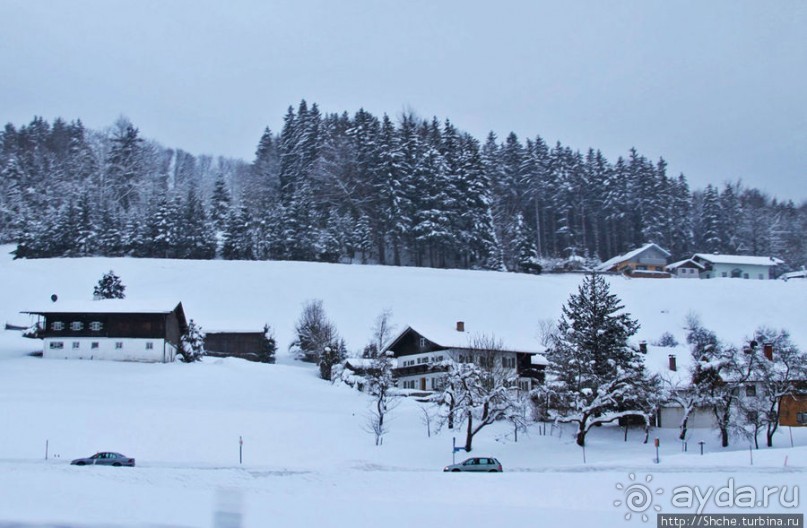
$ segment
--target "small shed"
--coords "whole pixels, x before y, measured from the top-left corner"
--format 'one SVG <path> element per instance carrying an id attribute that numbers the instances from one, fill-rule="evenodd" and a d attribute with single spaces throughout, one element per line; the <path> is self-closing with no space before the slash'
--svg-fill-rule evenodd
<path id="1" fill-rule="evenodd" d="M 263 330 L 215 330 L 205 332 L 205 350 L 207 356 L 218 357 L 236 357 L 255 362 L 270 363 L 270 356 L 267 349 L 267 339 Z"/>

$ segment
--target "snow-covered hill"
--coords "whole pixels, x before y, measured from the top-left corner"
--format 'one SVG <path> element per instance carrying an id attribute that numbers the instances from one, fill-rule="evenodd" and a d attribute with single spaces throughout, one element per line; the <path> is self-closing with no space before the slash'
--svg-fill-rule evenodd
<path id="1" fill-rule="evenodd" d="M 497 456 L 506 468 L 502 475 L 443 474 L 440 469 L 452 460 L 452 432 L 445 430 L 428 437 L 420 404 L 404 399 L 391 414 L 390 431 L 379 448 L 366 428 L 369 399 L 356 391 L 319 380 L 313 367 L 293 362 L 284 352 L 278 365 L 255 364 L 233 359 L 209 359 L 197 365 L 45 360 L 24 355 L 39 343 L 0 331 L 0 523 L 58 523 L 87 526 L 212 526 L 216 511 L 229 508 L 243 512 L 243 526 L 408 526 L 425 523 L 443 526 L 519 525 L 624 526 L 625 507 L 613 503 L 626 498 L 614 485 L 652 474 L 652 485 L 664 491 L 655 502 L 671 513 L 670 489 L 680 485 L 725 486 L 728 478 L 752 487 L 807 485 L 807 434 L 794 429 L 792 449 L 788 429 L 776 436 L 776 448 L 750 452 L 742 442 L 722 451 L 712 431 L 694 430 L 685 454 L 673 431 L 652 431 L 661 441 L 661 464 L 654 464 L 655 449 L 632 430 L 624 443 L 621 429 L 607 426 L 591 432 L 584 465 L 582 450 L 574 444 L 571 430 L 533 427 L 516 441 L 507 424 L 496 424 L 478 435 L 473 454 Z M 19 311 L 47 304 L 53 292 L 63 299 L 88 299 L 97 280 L 111 268 L 123 278 L 129 298 L 182 300 L 188 315 L 207 328 L 255 328 L 267 322 L 276 329 L 283 352 L 291 338 L 294 322 L 305 299 L 320 298 L 352 350 L 362 348 L 377 313 L 389 307 L 398 326 L 451 325 L 462 319 L 470 331 L 493 332 L 510 345 L 534 340 L 540 320 L 557 318 L 563 304 L 582 278 L 576 275 L 528 276 L 495 273 L 293 263 L 98 259 L 17 261 L 1 258 L 0 267 L 0 318 L 13 323 L 29 322 Z M 636 339 L 652 341 L 668 330 L 682 341 L 684 317 L 694 311 L 723 338 L 737 342 L 761 324 L 789 328 L 800 347 L 807 345 L 803 308 L 807 285 L 788 282 L 633 280 L 611 278 L 611 285 L 643 327 Z M 67 461 L 99 450 L 116 450 L 137 458 L 137 468 L 76 468 Z M 238 464 L 239 436 L 244 438 L 243 464 Z M 758 512 L 791 511 L 774 504 Z M 698 454 L 697 441 L 705 441 L 705 455 Z M 44 461 L 46 440 L 50 457 Z"/>
<path id="2" fill-rule="evenodd" d="M 11 246 L 0 247 L 0 320 L 25 324 L 31 321 L 19 311 L 46 306 L 55 292 L 61 300 L 89 300 L 101 275 L 111 269 L 123 279 L 128 299 L 181 301 L 188 316 L 208 330 L 261 329 L 266 322 L 274 328 L 282 352 L 293 339 L 293 326 L 306 300 L 323 299 L 325 309 L 352 351 L 359 351 L 368 342 L 375 317 L 384 309 L 392 310 L 394 323 L 401 329 L 408 325 L 418 328 L 454 328 L 455 321 L 464 321 L 467 332 L 494 334 L 508 346 L 534 349 L 541 321 L 558 319 L 562 306 L 583 278 L 577 274 L 545 275 L 539 276 L 493 272 L 287 262 L 197 261 L 115 258 L 48 259 L 12 261 L 9 255 Z M 691 313 L 699 315 L 705 325 L 726 341 L 739 343 L 761 325 L 789 329 L 795 342 L 807 349 L 807 328 L 803 310 L 807 292 L 807 281 L 757 281 L 729 279 L 697 280 L 632 279 L 609 277 L 612 290 L 623 300 L 626 310 L 639 320 L 641 328 L 634 339 L 652 342 L 668 331 L 683 343 L 685 318 Z"/>

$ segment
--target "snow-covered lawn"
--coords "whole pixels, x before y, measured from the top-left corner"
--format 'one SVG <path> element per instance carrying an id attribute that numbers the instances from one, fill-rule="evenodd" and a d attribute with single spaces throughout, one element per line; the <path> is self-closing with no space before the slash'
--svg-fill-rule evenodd
<path id="1" fill-rule="evenodd" d="M 303 301 L 320 297 L 352 351 L 363 347 L 376 314 L 391 307 L 396 324 L 450 324 L 463 319 L 472 330 L 493 331 L 504 341 L 533 341 L 540 319 L 555 319 L 581 277 L 573 275 L 532 277 L 509 274 L 267 262 L 192 262 L 122 259 L 15 261 L 0 257 L 0 317 L 11 323 L 30 322 L 20 311 L 45 305 L 53 292 L 63 299 L 87 299 L 101 274 L 113 268 L 126 285 L 129 298 L 182 301 L 189 316 L 207 328 L 258 328 L 268 321 L 277 331 L 282 356 L 276 366 L 210 358 L 199 365 L 47 360 L 24 355 L 39 346 L 10 331 L 0 332 L 0 527 L 5 523 L 67 523 L 91 526 L 213 526 L 216 510 L 240 509 L 244 526 L 552 526 L 641 526 L 638 516 L 625 522 L 625 493 L 615 487 L 637 481 L 663 492 L 653 500 L 665 512 L 685 512 L 670 505 L 671 489 L 684 485 L 725 487 L 731 477 L 737 486 L 807 486 L 807 432 L 799 430 L 781 430 L 775 448 L 749 452 L 746 443 L 722 450 L 713 431 L 692 430 L 686 454 L 673 430 L 654 430 L 647 445 L 638 430 L 630 430 L 627 443 L 619 427 L 604 427 L 591 432 L 585 455 L 574 443 L 572 431 L 534 426 L 516 442 L 507 424 L 496 424 L 477 435 L 473 454 L 499 457 L 506 471 L 501 475 L 443 474 L 441 468 L 452 461 L 452 432 L 445 430 L 428 438 L 418 403 L 406 399 L 391 413 L 390 431 L 379 448 L 366 428 L 369 400 L 358 392 L 318 380 L 314 367 L 298 364 L 284 354 Z M 762 324 L 790 329 L 800 347 L 807 346 L 803 307 L 807 285 L 795 282 L 635 280 L 612 278 L 611 285 L 643 327 L 637 339 L 655 340 L 667 330 L 683 342 L 683 320 L 691 310 L 727 341 L 738 341 Z M 73 467 L 68 461 L 100 450 L 119 451 L 138 460 L 135 468 Z M 789 510 L 774 504 L 752 513 L 804 512 L 804 505 Z M 655 437 L 660 438 L 661 463 L 655 465 Z M 239 437 L 243 437 L 243 464 L 239 464 Z M 705 455 L 699 455 L 698 441 L 705 441 Z"/>

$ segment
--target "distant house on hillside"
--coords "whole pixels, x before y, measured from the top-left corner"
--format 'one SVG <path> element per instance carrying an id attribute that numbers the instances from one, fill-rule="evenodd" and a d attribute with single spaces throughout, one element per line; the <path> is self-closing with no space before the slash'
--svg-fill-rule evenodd
<path id="1" fill-rule="evenodd" d="M 699 279 L 702 272 L 706 270 L 705 266 L 691 259 L 685 259 L 666 266 L 666 270 L 674 277 L 678 278 Z"/>
<path id="2" fill-rule="evenodd" d="M 216 357 L 235 357 L 257 362 L 268 362 L 267 341 L 265 333 L 261 331 L 214 331 L 205 331 L 205 349 L 206 355 Z"/>
<path id="3" fill-rule="evenodd" d="M 703 266 L 704 270 L 700 274 L 700 278 L 736 278 L 765 280 L 774 278 L 775 267 L 784 263 L 776 257 L 710 254 L 699 253 L 694 255 L 691 260 Z"/>
<path id="4" fill-rule="evenodd" d="M 399 388 L 427 391 L 440 390 L 443 386 L 447 368 L 443 362 L 450 360 L 458 362 L 472 362 L 493 368 L 504 369 L 504 373 L 517 375 L 517 388 L 524 390 L 530 390 L 543 379 L 543 372 L 547 363 L 546 359 L 540 354 L 537 345 L 533 351 L 523 347 L 490 351 L 484 351 L 474 347 L 473 336 L 465 331 L 464 322 L 457 322 L 455 330 L 432 329 L 428 332 L 420 332 L 409 326 L 397 336 L 382 352 L 391 351 L 396 359 L 396 367 L 393 372 Z"/>
<path id="5" fill-rule="evenodd" d="M 181 303 L 171 305 L 137 302 L 118 299 L 103 300 L 71 303 L 60 301 L 42 309 L 34 309 L 21 312 L 38 316 L 33 337 L 43 339 L 43 357 L 58 359 L 89 359 L 152 362 L 173 362 L 179 349 L 181 336 L 187 331 L 186 317 Z"/>
<path id="6" fill-rule="evenodd" d="M 595 271 L 606 272 L 614 272 L 629 273 L 635 276 L 658 277 L 669 277 L 669 275 L 665 270 L 670 253 L 654 243 L 648 243 L 641 247 L 625 254 L 614 257 L 605 262 L 596 268 Z"/>

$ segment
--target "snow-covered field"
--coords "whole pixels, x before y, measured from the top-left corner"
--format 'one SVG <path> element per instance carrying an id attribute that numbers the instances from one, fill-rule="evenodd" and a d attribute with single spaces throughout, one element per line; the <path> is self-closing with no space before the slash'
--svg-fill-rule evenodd
<path id="1" fill-rule="evenodd" d="M 5 247 L 0 258 L 0 319 L 17 325 L 31 322 L 21 311 L 45 306 L 54 292 L 63 300 L 90 299 L 93 285 L 111 268 L 123 279 L 129 299 L 182 301 L 188 315 L 207 329 L 255 329 L 267 322 L 275 328 L 281 349 L 278 365 L 255 364 L 233 359 L 209 359 L 198 365 L 45 360 L 25 355 L 40 343 L 21 339 L 15 331 L 0 331 L 0 526 L 215 526 L 216 512 L 238 510 L 245 526 L 483 526 L 495 524 L 518 526 L 641 526 L 640 511 L 626 522 L 626 494 L 615 485 L 638 482 L 660 492 L 652 501 L 666 513 L 692 512 L 671 505 L 672 490 L 678 486 L 725 487 L 731 477 L 736 487 L 789 486 L 788 499 L 807 489 L 807 432 L 799 430 L 781 430 L 774 448 L 750 452 L 746 443 L 721 450 L 713 431 L 693 430 L 686 454 L 672 430 L 653 430 L 650 438 L 660 437 L 661 463 L 654 464 L 655 448 L 633 430 L 624 443 L 622 429 L 607 426 L 591 432 L 585 460 L 570 431 L 534 426 L 516 441 L 506 424 L 497 424 L 477 435 L 473 454 L 499 457 L 506 471 L 501 475 L 443 474 L 440 469 L 452 460 L 450 430 L 428 437 L 417 402 L 403 400 L 391 416 L 390 431 L 379 448 L 365 428 L 369 401 L 358 392 L 318 380 L 312 367 L 294 362 L 285 354 L 302 302 L 318 297 L 353 351 L 367 342 L 374 317 L 389 307 L 397 327 L 435 328 L 463 320 L 470 331 L 494 333 L 507 344 L 534 343 L 540 320 L 557 319 L 561 307 L 581 279 L 581 275 L 526 276 L 509 274 L 296 263 L 97 259 L 10 261 Z M 631 280 L 611 278 L 613 289 L 643 326 L 636 338 L 651 342 L 667 331 L 683 342 L 684 317 L 694 312 L 723 339 L 738 343 L 760 325 L 788 328 L 801 348 L 807 347 L 806 282 Z M 137 458 L 137 468 L 80 468 L 67 465 L 70 459 L 110 449 Z M 804 505 L 789 509 L 772 500 L 768 507 L 722 509 L 710 503 L 704 511 L 744 513 L 805 512 Z M 649 357 L 660 364 L 667 357 L 662 349 Z M 243 464 L 239 464 L 239 437 L 243 437 Z M 698 441 L 706 442 L 704 456 L 698 453 Z"/>

